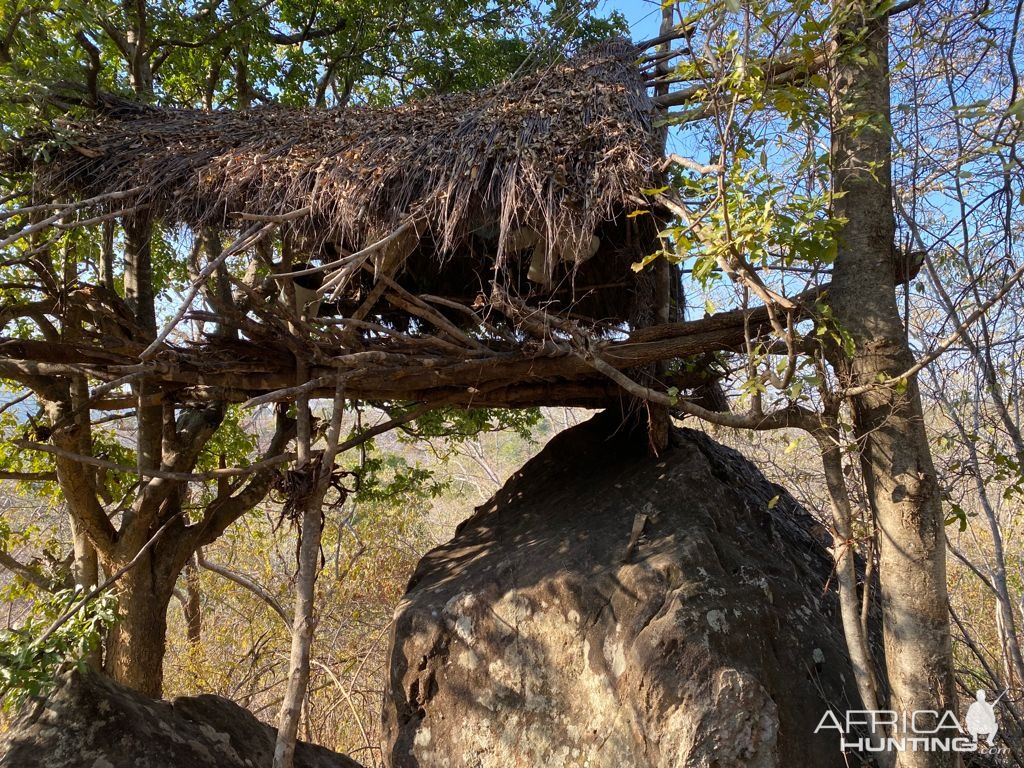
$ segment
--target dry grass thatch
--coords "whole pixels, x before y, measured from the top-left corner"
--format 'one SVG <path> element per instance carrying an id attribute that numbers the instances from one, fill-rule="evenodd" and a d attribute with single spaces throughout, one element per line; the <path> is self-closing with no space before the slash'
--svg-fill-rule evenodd
<path id="1" fill-rule="evenodd" d="M 288 223 L 303 243 L 333 242 L 355 251 L 414 219 L 427 229 L 432 251 L 442 259 L 468 243 L 472 232 L 490 231 L 500 267 L 510 233 L 525 227 L 535 231 L 548 243 L 569 244 L 569 253 L 609 219 L 644 204 L 638 191 L 653 185 L 654 167 L 661 156 L 651 128 L 652 106 L 638 63 L 638 48 L 625 40 L 596 46 L 579 57 L 509 83 L 478 92 L 428 99 L 393 108 L 295 109 L 269 107 L 240 112 L 115 107 L 93 120 L 64 123 L 20 153 L 22 169 L 34 172 L 36 187 L 58 198 L 84 199 L 119 191 L 140 190 L 117 202 L 118 207 L 141 206 L 165 222 L 193 226 L 237 226 L 243 216 L 281 216 L 309 206 L 309 213 Z"/>

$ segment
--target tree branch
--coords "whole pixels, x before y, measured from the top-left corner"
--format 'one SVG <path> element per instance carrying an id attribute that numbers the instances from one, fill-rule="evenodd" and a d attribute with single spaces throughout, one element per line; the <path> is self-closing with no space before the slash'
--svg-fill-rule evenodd
<path id="1" fill-rule="evenodd" d="M 56 472 L 49 471 L 37 472 L 0 471 L 0 480 L 5 480 L 23 482 L 45 482 L 54 481 L 58 478 Z"/>
<path id="2" fill-rule="evenodd" d="M 0 566 L 15 574 L 27 582 L 45 591 L 52 591 L 54 587 L 52 581 L 36 569 L 19 561 L 4 550 L 0 548 Z"/>
<path id="3" fill-rule="evenodd" d="M 291 631 L 291 621 L 288 614 L 278 600 L 259 584 L 242 574 L 205 559 L 201 546 L 196 552 L 198 564 L 203 568 L 224 578 L 246 589 L 263 601 L 281 618 L 287 628 Z"/>
<path id="4" fill-rule="evenodd" d="M 264 455 L 260 470 L 252 474 L 246 486 L 232 496 L 230 490 L 217 496 L 206 508 L 202 519 L 197 523 L 188 527 L 187 543 L 182 544 L 190 547 L 193 551 L 216 540 L 236 519 L 259 503 L 271 489 L 276 473 L 275 466 L 295 457 L 291 454 L 285 454 L 284 449 L 295 435 L 296 423 L 282 406 L 277 412 L 275 433 Z"/>
<path id="5" fill-rule="evenodd" d="M 321 39 L 338 33 L 347 28 L 348 23 L 347 19 L 343 19 L 331 26 L 318 29 L 307 29 L 294 33 L 271 32 L 268 37 L 271 41 L 280 45 L 294 45 Z"/>

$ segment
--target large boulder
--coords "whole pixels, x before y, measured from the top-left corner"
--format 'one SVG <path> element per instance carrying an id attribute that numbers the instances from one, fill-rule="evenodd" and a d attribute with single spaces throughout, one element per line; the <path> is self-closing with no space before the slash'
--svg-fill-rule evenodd
<path id="1" fill-rule="evenodd" d="M 272 761 L 276 732 L 246 710 L 224 698 L 211 695 L 178 698 L 171 701 L 157 701 L 128 690 L 95 673 L 72 672 L 63 678 L 58 688 L 44 699 L 27 704 L 0 741 L 0 768 L 270 768 Z M 359 764 L 347 757 L 315 745 L 300 742 L 296 747 L 295 768 L 360 768 Z"/>
<path id="2" fill-rule="evenodd" d="M 391 683 L 384 709 L 385 753 L 393 768 L 455 768 L 688 766 L 692 768 L 845 767 L 835 730 L 813 734 L 826 709 L 860 708 L 830 583 L 832 565 L 825 531 L 781 488 L 768 482 L 748 460 L 697 431 L 676 430 L 671 448 L 657 460 L 646 457 L 646 440 L 622 427 L 618 416 L 603 414 L 556 437 L 460 528 L 451 542 L 432 551 L 421 562 L 396 613 L 391 639 Z"/>

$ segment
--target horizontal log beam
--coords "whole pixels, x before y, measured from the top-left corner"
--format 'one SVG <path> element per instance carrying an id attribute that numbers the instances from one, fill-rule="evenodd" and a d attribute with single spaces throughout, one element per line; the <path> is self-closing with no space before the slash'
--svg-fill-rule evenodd
<path id="1" fill-rule="evenodd" d="M 549 339 L 544 342 L 530 341 L 515 345 L 496 340 L 489 356 L 469 357 L 382 340 L 377 348 L 344 354 L 320 341 L 316 349 L 318 363 L 310 366 L 310 381 L 323 381 L 309 389 L 312 397 L 332 396 L 337 376 L 343 376 L 348 396 L 362 400 L 439 402 L 484 407 L 580 406 L 597 408 L 629 396 L 595 369 L 566 342 Z M 154 360 L 141 363 L 136 355 L 96 345 L 45 342 L 31 339 L 0 339 L 0 376 L 65 377 L 83 372 L 100 381 L 114 381 L 132 372 L 156 384 L 170 401 L 219 400 L 242 402 L 296 386 L 295 356 L 284 344 L 241 340 L 210 340 L 202 345 L 163 349 Z M 624 339 L 593 340 L 592 351 L 617 370 L 624 371 L 671 359 L 696 357 L 743 349 L 749 335 L 758 338 L 771 331 L 766 308 L 723 312 L 700 320 L 653 326 L 637 330 Z M 707 380 L 708 373 L 697 371 L 661 384 L 689 390 Z M 820 294 L 820 290 L 796 298 L 797 305 Z M 98 410 L 111 401 L 108 397 L 96 404 Z"/>

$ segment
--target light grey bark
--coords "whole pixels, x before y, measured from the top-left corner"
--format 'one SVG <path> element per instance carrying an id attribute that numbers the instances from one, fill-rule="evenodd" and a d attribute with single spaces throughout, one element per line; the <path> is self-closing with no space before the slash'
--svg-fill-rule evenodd
<path id="1" fill-rule="evenodd" d="M 892 244 L 895 226 L 891 198 L 891 165 L 887 19 L 875 0 L 835 0 L 838 13 L 837 47 L 832 75 L 834 216 L 843 219 L 829 300 L 839 326 L 851 336 L 857 348 L 850 358 L 839 349 L 831 351 L 832 363 L 850 385 L 874 385 L 908 370 L 914 361 L 905 336 L 895 296 Z M 861 443 L 861 459 L 869 499 L 879 530 L 879 572 L 888 678 L 891 691 L 890 709 L 911 712 L 917 710 L 956 711 L 945 565 L 945 535 L 940 492 L 930 453 L 916 376 L 903 387 L 872 386 L 852 400 L 856 436 Z M 905 751 L 897 756 L 899 768 L 954 766 L 959 761 L 954 753 Z"/>
<path id="2" fill-rule="evenodd" d="M 833 553 L 837 578 L 842 624 L 848 652 L 863 707 L 868 710 L 880 710 L 880 700 L 865 627 L 861 620 L 860 601 L 858 597 L 852 506 L 842 466 L 839 431 L 833 424 L 829 430 L 823 429 L 815 433 L 821 454 L 824 475 L 832 507 L 834 534 Z M 878 746 L 886 735 L 882 728 L 871 733 L 872 742 Z M 878 754 L 880 765 L 892 765 L 890 754 Z"/>
<path id="3" fill-rule="evenodd" d="M 311 649 L 316 626 L 315 605 L 315 585 L 318 574 L 323 526 L 323 502 L 329 489 L 340 439 L 344 402 L 343 388 L 339 381 L 334 398 L 332 416 L 323 453 L 315 460 L 312 455 L 312 418 L 308 395 L 297 398 L 298 417 L 297 436 L 297 473 L 306 472 L 311 485 L 301 505 L 300 540 L 294 617 L 291 623 L 292 637 L 287 684 L 278 719 L 278 732 L 272 768 L 293 768 L 295 748 L 302 709 L 308 687 Z M 302 380 L 308 375 L 308 366 L 300 361 L 297 366 Z"/>

